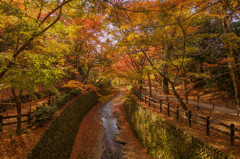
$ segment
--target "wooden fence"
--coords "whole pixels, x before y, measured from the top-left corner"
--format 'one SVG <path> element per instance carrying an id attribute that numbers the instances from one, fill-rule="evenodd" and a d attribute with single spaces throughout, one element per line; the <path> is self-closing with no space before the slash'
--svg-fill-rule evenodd
<path id="1" fill-rule="evenodd" d="M 17 124 L 17 121 L 5 123 L 3 123 L 3 120 L 15 118 L 17 118 L 17 115 L 9 116 L 5 116 L 4 118 L 1 114 L 0 116 L 0 132 L 2 132 L 3 128 L 3 126 L 15 124 Z M 26 114 L 22 114 L 21 117 L 27 117 L 27 120 L 20 121 L 22 122 L 20 123 L 28 122 L 28 125 L 30 125 L 32 119 L 33 119 L 31 115 L 33 113 L 29 112 Z"/>
<path id="2" fill-rule="evenodd" d="M 236 131 L 240 133 L 240 129 L 235 127 L 235 126 L 233 123 L 229 125 L 215 120 L 210 119 L 210 116 L 205 117 L 191 112 L 191 110 L 187 111 L 187 110 L 180 109 L 179 107 L 169 104 L 169 102 L 164 102 L 161 100 L 156 100 L 156 99 L 146 95 L 136 90 L 134 90 L 134 94 L 141 100 L 146 102 L 144 103 L 147 103 L 155 109 L 159 108 L 159 110 L 162 114 L 164 108 L 167 112 L 168 117 L 170 117 L 170 113 L 172 113 L 176 114 L 176 120 L 178 121 L 180 116 L 188 120 L 188 124 L 191 129 L 192 125 L 192 121 L 193 122 L 204 127 L 205 127 L 207 137 L 208 136 L 210 136 L 210 129 L 214 130 L 218 132 L 226 135 L 230 137 L 230 141 L 232 146 L 234 145 L 234 141 L 235 139 L 240 140 L 240 137 L 235 135 Z M 230 131 L 225 131 L 218 128 L 213 125 L 218 125 L 228 129 Z M 195 119 L 192 118 L 195 117 Z"/>
<path id="3" fill-rule="evenodd" d="M 225 99 L 222 98 L 221 97 L 220 102 L 215 100 L 215 99 L 211 97 L 212 98 L 205 99 L 203 98 L 199 95 L 191 95 L 194 98 L 188 100 L 189 104 L 194 104 L 191 102 L 196 102 L 197 111 L 198 110 L 200 109 L 200 104 L 207 104 L 212 107 L 207 109 L 210 109 L 215 110 L 215 106 L 216 106 L 219 105 L 224 106 L 229 109 L 232 109 L 234 112 L 237 107 L 238 107 L 236 101 L 232 101 L 231 103 L 228 99 L 223 100 Z M 169 100 L 178 101 L 177 98 L 169 96 L 159 95 L 160 94 L 155 94 L 155 96 L 159 97 L 164 99 L 165 98 L 168 102 Z M 236 111 L 236 115 L 239 116 L 240 116 L 240 111 L 238 108 Z M 183 98 L 185 97 L 181 97 L 181 99 L 186 101 L 187 100 Z M 145 92 L 147 95 L 147 91 L 145 88 Z M 190 97 L 190 95 L 188 96 Z M 217 102 L 217 105 L 216 104 Z"/>
<path id="4" fill-rule="evenodd" d="M 3 121 L 8 119 L 17 118 L 17 115 L 9 116 L 4 116 L 0 115 L 0 132 L 2 132 L 3 128 L 3 126 L 11 125 L 13 124 L 17 124 L 17 121 L 4 123 Z M 27 117 L 27 119 L 20 122 L 22 123 L 27 122 L 30 127 L 31 122 L 33 119 L 32 112 L 29 111 L 27 114 L 23 114 L 22 113 L 21 118 L 23 117 Z M 55 100 L 56 100 L 55 98 L 51 98 L 47 103 L 43 103 L 43 105 L 49 104 L 47 105 L 54 104 Z M 39 109 L 39 107 L 36 107 L 36 109 Z"/>

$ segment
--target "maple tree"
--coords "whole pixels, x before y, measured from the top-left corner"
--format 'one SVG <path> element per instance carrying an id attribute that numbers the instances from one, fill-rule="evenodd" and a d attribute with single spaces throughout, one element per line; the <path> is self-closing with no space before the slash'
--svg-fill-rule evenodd
<path id="1" fill-rule="evenodd" d="M 223 40 L 225 36 L 225 43 L 228 50 L 228 54 L 235 54 L 234 57 L 230 55 L 234 62 L 230 63 L 229 70 L 234 84 L 236 100 L 239 93 L 236 91 L 238 87 L 239 82 L 235 82 L 239 75 L 238 70 L 239 66 L 238 64 L 237 50 L 233 51 L 232 47 L 233 43 L 238 47 L 238 36 L 233 32 L 228 35 L 226 31 L 219 30 L 220 32 L 210 35 L 206 32 L 210 29 L 211 25 L 220 25 L 227 20 L 229 24 L 239 22 L 238 17 L 238 12 L 239 4 L 236 2 L 228 1 L 224 2 L 220 1 L 180 1 L 134 1 L 122 3 L 118 3 L 108 2 L 112 9 L 108 19 L 116 27 L 114 34 L 118 42 L 116 52 L 118 52 L 120 46 L 121 47 L 128 50 L 128 54 L 132 54 L 132 47 L 134 47 L 135 53 L 139 55 L 144 54 L 149 63 L 147 65 L 151 67 L 151 71 L 155 76 L 156 80 L 162 82 L 162 88 L 164 93 L 168 93 L 168 84 L 170 84 L 173 92 L 185 110 L 187 108 L 174 87 L 180 83 L 183 83 L 186 102 L 188 102 L 188 95 L 191 90 L 187 85 L 195 80 L 196 85 L 200 84 L 204 81 L 209 81 L 212 76 L 209 72 L 203 72 L 203 66 L 205 70 L 206 68 L 201 61 L 200 64 L 198 57 L 211 50 L 213 58 L 218 58 L 212 53 L 217 51 L 211 49 L 219 43 L 219 39 Z M 199 45 L 201 42 L 206 40 L 206 37 L 210 37 L 207 45 L 203 47 Z M 234 38 L 230 38 L 232 43 L 229 46 L 229 38 L 234 35 Z M 220 63 L 216 63 L 214 67 L 218 67 Z M 220 9 L 225 7 L 225 13 Z M 210 22 L 210 24 L 206 25 L 206 20 Z M 226 56 L 223 54 L 222 58 L 226 59 Z M 225 73 L 218 76 L 224 77 Z M 208 60 L 206 55 L 204 61 Z M 230 68 L 234 68 L 232 72 Z"/>

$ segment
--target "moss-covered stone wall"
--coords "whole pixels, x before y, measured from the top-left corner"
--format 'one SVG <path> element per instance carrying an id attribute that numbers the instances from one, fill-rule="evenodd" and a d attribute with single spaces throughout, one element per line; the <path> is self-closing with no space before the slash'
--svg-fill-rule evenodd
<path id="1" fill-rule="evenodd" d="M 96 92 L 92 92 L 88 94 L 80 96 L 80 97 L 72 102 L 61 114 L 53 123 L 52 125 L 45 133 L 41 138 L 27 158 L 30 159 L 65 159 L 70 158 L 71 153 L 72 149 L 79 127 L 80 124 L 82 120 L 89 110 L 98 102 L 99 98 L 99 97 Z M 100 93 L 100 94 L 105 95 L 109 93 L 106 88 L 101 88 Z"/>
<path id="2" fill-rule="evenodd" d="M 153 158 L 162 159 L 177 159 L 202 158 L 227 159 L 231 157 L 219 150 L 214 148 L 206 143 L 203 142 L 197 138 L 193 136 L 186 133 L 177 127 L 172 125 L 168 122 L 160 117 L 149 110 L 141 106 L 130 96 L 129 96 L 125 103 L 125 112 L 126 118 L 130 126 L 138 139 L 147 150 L 147 151 Z"/>

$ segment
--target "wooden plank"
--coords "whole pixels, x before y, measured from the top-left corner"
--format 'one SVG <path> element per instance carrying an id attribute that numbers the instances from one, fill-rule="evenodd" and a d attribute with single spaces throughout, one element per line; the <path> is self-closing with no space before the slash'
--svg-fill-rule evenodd
<path id="1" fill-rule="evenodd" d="M 16 103 L 0 103 L 0 105 L 16 105 Z"/>
<path id="2" fill-rule="evenodd" d="M 16 115 L 12 116 L 6 116 L 1 119 L 6 119 L 15 118 L 18 116 Z M 28 116 L 28 114 L 23 114 L 20 116 L 25 117 L 23 116 Z"/>
<path id="3" fill-rule="evenodd" d="M 209 127 L 214 130 L 227 135 L 230 136 L 230 133 L 224 131 L 219 129 L 212 126 Z"/>
<path id="4" fill-rule="evenodd" d="M 193 116 L 206 120 L 207 118 L 199 115 L 197 114 L 192 113 Z"/>
<path id="5" fill-rule="evenodd" d="M 199 120 L 191 119 L 192 121 L 196 123 L 205 127 L 206 127 L 206 124 L 203 123 L 198 121 Z"/>
<path id="6" fill-rule="evenodd" d="M 227 128 L 231 128 L 232 127 L 224 123 L 220 122 L 210 119 L 210 121 L 216 124 L 223 126 Z"/>
<path id="7" fill-rule="evenodd" d="M 13 122 L 9 123 L 4 123 L 1 125 L 8 125 L 17 124 L 17 122 Z M 25 121 L 21 121 L 21 123 L 26 122 L 28 122 L 28 120 L 23 120 Z"/>

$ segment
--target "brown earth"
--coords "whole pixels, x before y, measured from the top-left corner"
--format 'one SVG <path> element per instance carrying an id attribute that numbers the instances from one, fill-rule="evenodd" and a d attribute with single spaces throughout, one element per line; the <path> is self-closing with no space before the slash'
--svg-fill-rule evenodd
<path id="1" fill-rule="evenodd" d="M 81 123 L 79 129 L 78 133 L 76 137 L 71 156 L 71 159 L 90 159 L 101 158 L 102 153 L 103 151 L 102 146 L 102 142 L 104 135 L 104 129 L 102 125 L 102 121 L 101 118 L 102 114 L 103 104 L 99 103 L 93 107 L 84 118 Z"/>

